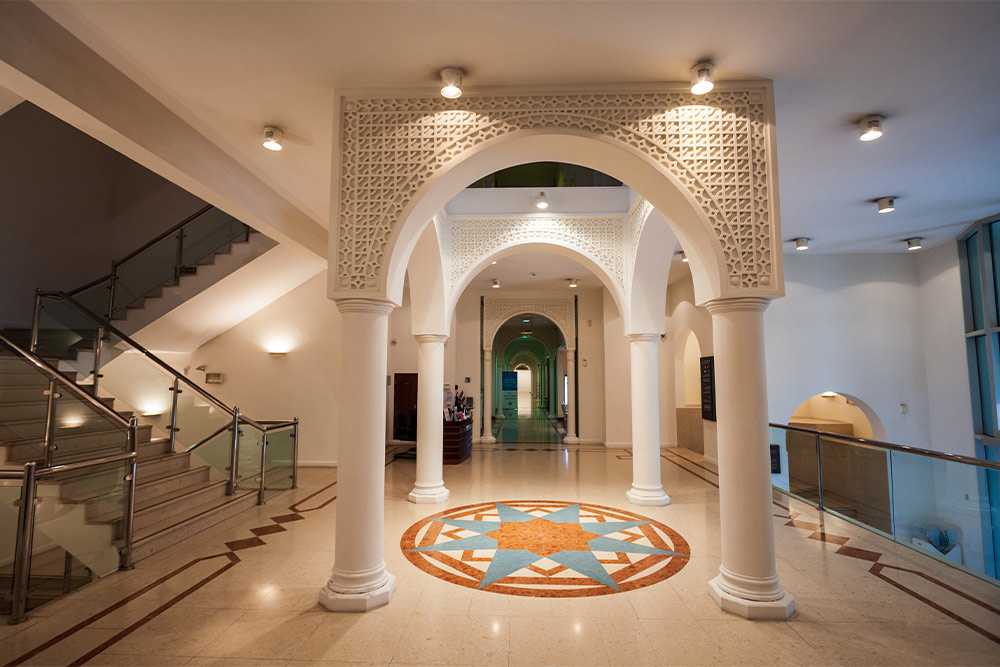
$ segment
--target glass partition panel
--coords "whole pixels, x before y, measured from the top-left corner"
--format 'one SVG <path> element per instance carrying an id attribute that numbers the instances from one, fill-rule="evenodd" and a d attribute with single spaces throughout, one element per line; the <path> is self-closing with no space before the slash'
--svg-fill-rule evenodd
<path id="1" fill-rule="evenodd" d="M 967 324 L 971 330 L 982 330 L 985 323 L 985 315 L 983 305 L 983 288 L 981 278 L 981 258 L 979 250 L 979 241 L 978 234 L 973 234 L 966 239 L 967 263 L 967 272 L 968 282 L 971 294 L 971 308 L 972 322 Z"/>
<path id="2" fill-rule="evenodd" d="M 37 369 L 34 365 L 4 346 L 0 345 L 0 446 L 5 448 L 6 460 L 9 465 L 19 465 L 27 461 L 43 459 L 49 383 L 49 377 Z"/>
<path id="3" fill-rule="evenodd" d="M 892 468 L 892 502 L 895 521 L 895 539 L 940 559 L 995 577 L 995 563 L 989 563 L 995 538 L 989 491 L 988 475 L 997 472 L 969 464 L 892 450 L 890 457 Z"/>
<path id="4" fill-rule="evenodd" d="M 231 424 L 221 428 L 195 445 L 192 451 L 192 466 L 203 465 L 209 465 L 211 477 L 213 481 L 229 479 L 229 472 L 233 442 L 232 429 Z"/>
<path id="5" fill-rule="evenodd" d="M 42 297 L 39 305 L 36 355 L 42 358 L 65 361 L 78 373 L 78 377 L 86 382 L 93 372 L 94 364 L 94 352 L 100 328 L 98 323 L 72 306 L 68 301 L 53 297 Z"/>
<path id="6" fill-rule="evenodd" d="M 22 479 L 0 479 L 0 614 L 9 614 L 11 610 L 11 604 L 13 592 L 14 559 L 16 546 L 19 508 L 18 503 L 22 490 Z"/>
<path id="7" fill-rule="evenodd" d="M 240 428 L 237 488 L 244 490 L 258 489 L 260 483 L 261 461 L 261 451 L 264 439 L 264 432 L 246 423 L 241 423 Z"/>
<path id="8" fill-rule="evenodd" d="M 267 431 L 267 446 L 265 454 L 265 467 L 264 480 L 265 498 L 292 488 L 294 464 L 296 428 L 294 424 Z"/>
<path id="9" fill-rule="evenodd" d="M 186 224 L 183 229 L 184 233 L 181 264 L 186 267 L 194 267 L 201 261 L 213 255 L 228 244 L 236 240 L 242 240 L 246 238 L 247 226 L 220 210 L 213 208 L 195 218 Z"/>
<path id="10" fill-rule="evenodd" d="M 886 534 L 892 534 L 892 520 L 889 460 L 887 451 L 864 446 L 824 434 L 820 439 L 821 471 L 824 509 L 861 523 Z"/>
<path id="11" fill-rule="evenodd" d="M 80 469 L 71 472 L 42 475 L 37 478 L 35 516 L 28 593 L 28 608 L 32 607 L 70 592 L 96 578 L 114 571 L 120 566 L 119 552 L 124 543 L 123 527 L 127 504 L 127 475 L 130 469 L 129 461 L 117 462 Z"/>
<path id="12" fill-rule="evenodd" d="M 62 464 L 118 454 L 126 452 L 128 447 L 128 428 L 112 416 L 99 410 L 89 401 L 79 396 L 64 386 L 57 386 L 57 397 L 53 404 L 52 445 L 49 461 L 53 464 Z"/>
<path id="13" fill-rule="evenodd" d="M 820 473 L 817 446 L 817 435 L 800 431 L 788 430 L 784 434 L 786 448 L 788 487 L 789 492 L 813 505 L 820 505 Z"/>
<path id="14" fill-rule="evenodd" d="M 179 232 L 163 238 L 116 266 L 117 278 L 114 293 L 114 317 L 124 317 L 126 308 L 159 287 L 168 284 L 174 284 L 177 277 L 176 269 L 179 256 Z"/>
<path id="15" fill-rule="evenodd" d="M 111 279 L 109 278 L 86 289 L 71 294 L 72 298 L 84 307 L 97 314 L 103 316 L 107 316 L 108 312 L 109 302 L 111 295 Z"/>
<path id="16" fill-rule="evenodd" d="M 232 414 L 214 404 L 185 383 L 179 383 L 180 394 L 178 395 L 176 424 L 178 429 L 176 436 L 176 450 L 188 448 L 210 436 L 221 428 L 228 426 L 233 420 Z"/>

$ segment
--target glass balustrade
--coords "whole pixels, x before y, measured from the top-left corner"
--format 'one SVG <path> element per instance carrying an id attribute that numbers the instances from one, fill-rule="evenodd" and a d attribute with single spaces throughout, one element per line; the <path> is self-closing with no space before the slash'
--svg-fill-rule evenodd
<path id="1" fill-rule="evenodd" d="M 296 443 L 298 426 L 296 421 L 283 425 L 272 425 L 268 427 L 264 469 L 264 497 L 266 498 L 294 487 L 295 482 Z"/>
<path id="2" fill-rule="evenodd" d="M 18 527 L 19 507 L 23 484 L 23 475 L 18 471 L 10 471 L 0 470 L 0 614 L 6 615 L 11 613 L 14 589 L 15 561 Z"/>
<path id="3" fill-rule="evenodd" d="M 778 470 L 772 469 L 772 483 L 776 489 L 921 552 L 983 577 L 998 580 L 998 549 L 1000 545 L 1000 463 L 996 462 L 771 424 L 771 444 L 778 449 Z"/>

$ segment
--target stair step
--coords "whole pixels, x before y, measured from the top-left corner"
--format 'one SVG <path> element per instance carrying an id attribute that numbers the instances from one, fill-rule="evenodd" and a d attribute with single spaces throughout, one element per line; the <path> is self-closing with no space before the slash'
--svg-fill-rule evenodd
<path id="1" fill-rule="evenodd" d="M 161 456 L 140 460 L 137 465 L 137 482 L 145 482 L 151 479 L 155 479 L 161 475 L 172 472 L 179 472 L 190 468 L 190 454 L 186 452 L 181 453 L 169 453 Z"/>
<path id="2" fill-rule="evenodd" d="M 141 531 L 136 531 L 133 543 L 133 560 L 138 561 L 181 541 L 186 538 L 255 506 L 257 502 L 257 491 L 250 490 L 233 496 L 225 496 L 220 500 L 214 500 L 192 508 L 190 517 L 178 522 L 170 519 L 148 526 Z"/>
<path id="3" fill-rule="evenodd" d="M 140 444 L 137 448 L 138 460 L 143 461 L 170 453 L 170 440 L 167 438 L 158 438 L 145 443 Z"/>
<path id="4" fill-rule="evenodd" d="M 177 472 L 167 473 L 152 477 L 147 477 L 141 481 L 137 479 L 136 492 L 136 503 L 146 503 L 157 497 L 197 484 L 208 483 L 211 479 L 211 467 L 204 465 Z"/>
<path id="5" fill-rule="evenodd" d="M 182 521 L 197 512 L 199 508 L 211 503 L 220 501 L 226 497 L 227 481 L 222 480 L 214 483 L 196 485 L 184 488 L 167 495 L 152 499 L 149 505 L 141 509 L 137 508 L 134 517 L 134 528 L 137 534 L 141 534 L 143 530 L 150 526 L 171 521 L 175 523 Z"/>

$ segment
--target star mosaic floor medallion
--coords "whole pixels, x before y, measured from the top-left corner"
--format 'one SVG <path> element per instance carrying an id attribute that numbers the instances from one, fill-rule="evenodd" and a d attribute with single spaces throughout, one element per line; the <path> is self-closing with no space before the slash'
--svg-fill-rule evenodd
<path id="1" fill-rule="evenodd" d="M 556 597 L 586 597 L 634 590 L 662 581 L 682 569 L 690 557 L 690 549 L 683 537 L 666 525 L 628 511 L 598 505 L 560 501 L 502 501 L 456 507 L 427 517 L 410 527 L 401 538 L 401 547 L 408 560 L 420 569 L 440 579 L 474 589 L 519 596 Z"/>

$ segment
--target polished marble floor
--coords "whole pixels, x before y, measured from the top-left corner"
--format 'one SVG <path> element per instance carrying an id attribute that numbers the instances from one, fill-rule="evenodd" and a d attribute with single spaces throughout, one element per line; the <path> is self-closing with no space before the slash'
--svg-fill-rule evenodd
<path id="1" fill-rule="evenodd" d="M 553 421 L 549 419 L 546 412 L 537 408 L 527 410 L 508 409 L 504 411 L 504 419 L 494 421 L 495 438 L 502 448 L 511 448 L 515 445 L 544 444 L 557 444 L 561 443 L 561 437 L 557 431 Z"/>
<path id="2" fill-rule="evenodd" d="M 385 558 L 399 585 L 391 604 L 368 614 L 332 614 L 315 602 L 332 564 L 337 485 L 334 469 L 304 469 L 300 488 L 143 561 L 131 572 L 113 575 L 32 613 L 24 624 L 0 627 L 0 664 L 177 665 L 338 665 L 342 664 L 589 665 L 744 664 L 767 665 L 1000 665 L 1000 590 L 868 532 L 778 496 L 774 503 L 774 527 L 782 582 L 796 596 L 797 612 L 788 622 L 749 622 L 721 612 L 707 595 L 706 582 L 714 575 L 720 558 L 717 477 L 697 454 L 667 449 L 661 460 L 664 486 L 672 499 L 670 506 L 634 508 L 683 535 L 690 548 L 690 561 L 671 577 L 642 589 L 572 600 L 504 595 L 441 581 L 411 564 L 399 543 L 407 528 L 435 513 L 468 505 L 541 498 L 625 509 L 632 465 L 628 452 L 590 449 L 553 451 L 477 450 L 462 464 L 444 469 L 452 499 L 442 506 L 413 505 L 405 500 L 413 482 L 414 462 L 398 460 L 386 467 Z"/>

